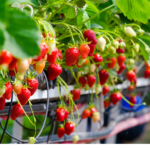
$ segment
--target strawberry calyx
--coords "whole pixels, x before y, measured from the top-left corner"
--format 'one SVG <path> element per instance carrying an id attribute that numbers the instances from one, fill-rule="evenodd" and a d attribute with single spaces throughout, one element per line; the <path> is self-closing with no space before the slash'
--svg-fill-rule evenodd
<path id="1" fill-rule="evenodd" d="M 13 85 L 17 86 L 23 83 L 19 80 L 15 79 L 15 81 L 12 81 Z"/>
<path id="2" fill-rule="evenodd" d="M 31 72 L 29 68 L 27 74 L 25 74 L 25 77 L 29 79 L 30 80 L 34 78 L 36 78 L 37 74 L 36 75 L 34 70 L 32 71 Z"/>
<path id="3" fill-rule="evenodd" d="M 106 97 L 104 101 L 111 102 L 110 98 L 108 97 Z"/>

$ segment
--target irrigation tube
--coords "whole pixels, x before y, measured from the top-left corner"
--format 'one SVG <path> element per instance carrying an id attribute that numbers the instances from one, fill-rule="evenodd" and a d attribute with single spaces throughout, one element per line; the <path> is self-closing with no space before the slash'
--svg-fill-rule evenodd
<path id="1" fill-rule="evenodd" d="M 112 130 L 113 132 L 118 122 L 120 122 L 124 120 L 124 122 L 128 121 L 128 122 L 132 120 L 128 118 L 130 118 L 134 119 L 134 123 L 135 122 L 134 125 L 134 126 L 139 124 L 138 123 L 140 123 L 141 125 L 140 118 L 134 118 L 132 117 L 136 117 L 140 116 L 142 120 L 142 117 L 144 117 L 145 120 L 141 122 L 144 123 L 150 121 L 150 117 L 149 112 L 150 112 L 150 107 L 148 108 L 146 108 L 138 112 L 133 112 L 127 113 L 120 115 L 114 120 L 113 120 L 109 123 L 108 127 L 99 131 L 95 132 L 80 132 L 78 133 L 79 139 L 80 139 L 78 143 L 82 143 L 80 142 L 87 140 L 92 141 L 96 139 L 103 139 L 107 137 L 109 135 L 111 136 Z M 71 142 L 74 135 L 76 135 L 76 133 L 73 133 L 73 134 L 69 136 L 65 135 L 64 138 L 59 139 L 57 135 L 53 135 L 53 137 L 51 139 L 51 143 L 64 142 L 64 141 L 67 142 Z M 37 143 L 45 143 L 47 138 L 47 136 L 43 136 L 45 137 L 40 137 L 37 139 Z M 145 115 L 143 116 L 140 115 Z M 129 119 L 127 120 L 124 119 Z M 147 114 L 148 112 L 149 114 Z M 149 119 L 148 117 L 149 115 Z M 137 122 L 136 121 L 135 120 L 137 120 Z"/>

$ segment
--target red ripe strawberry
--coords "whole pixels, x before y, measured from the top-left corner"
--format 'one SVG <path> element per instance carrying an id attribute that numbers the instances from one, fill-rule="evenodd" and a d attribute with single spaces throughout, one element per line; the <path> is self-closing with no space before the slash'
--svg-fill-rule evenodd
<path id="1" fill-rule="evenodd" d="M 66 112 L 64 108 L 60 107 L 56 109 L 56 120 L 57 122 L 61 122 L 65 120 L 65 114 Z"/>
<path id="2" fill-rule="evenodd" d="M 117 72 L 119 74 L 121 74 L 124 70 L 126 67 L 124 63 L 119 69 Z"/>
<path id="3" fill-rule="evenodd" d="M 132 70 L 131 70 L 127 72 L 127 78 L 130 82 L 134 81 L 135 77 L 135 72 Z"/>
<path id="4" fill-rule="evenodd" d="M 108 70 L 103 70 L 105 69 L 99 71 L 100 84 L 103 85 L 105 84 L 108 79 L 109 75 L 110 74 L 106 71 Z"/>
<path id="5" fill-rule="evenodd" d="M 146 61 L 145 64 L 146 69 L 150 69 L 150 67 L 148 63 Z"/>
<path id="6" fill-rule="evenodd" d="M 86 82 L 87 82 L 85 77 L 81 76 L 80 78 L 79 76 L 79 81 L 78 81 L 82 86 L 82 88 L 84 88 L 86 84 Z"/>
<path id="7" fill-rule="evenodd" d="M 58 56 L 61 61 L 63 57 L 63 56 L 61 51 L 59 49 L 58 52 Z"/>
<path id="8" fill-rule="evenodd" d="M 130 85 L 127 90 L 130 91 L 132 91 L 134 88 L 134 86 L 132 85 Z"/>
<path id="9" fill-rule="evenodd" d="M 89 54 L 87 55 L 89 56 L 93 55 L 93 53 L 95 49 L 95 45 L 93 44 L 89 44 L 90 50 Z"/>
<path id="10" fill-rule="evenodd" d="M 44 58 L 48 51 L 48 45 L 44 42 L 40 44 L 40 48 L 41 50 L 39 56 L 38 56 L 33 60 L 35 61 L 39 61 L 43 58 Z"/>
<path id="11" fill-rule="evenodd" d="M 89 53 L 88 56 L 91 57 L 93 56 L 93 53 Z"/>
<path id="12" fill-rule="evenodd" d="M 93 107 L 89 107 L 89 108 L 91 112 L 90 116 L 92 119 L 93 113 L 97 112 L 97 108 L 96 110 L 95 106 L 91 106 Z"/>
<path id="13" fill-rule="evenodd" d="M 104 96 L 109 92 L 109 87 L 110 86 L 106 85 L 103 87 L 103 91 L 102 92 Z"/>
<path id="14" fill-rule="evenodd" d="M 13 58 L 13 57 L 10 52 L 3 50 L 0 52 L 0 65 L 6 64 L 9 65 Z"/>
<path id="15" fill-rule="evenodd" d="M 66 65 L 69 66 L 70 66 L 76 63 L 80 54 L 79 55 L 79 50 L 75 47 L 71 48 L 69 48 L 67 49 L 65 54 L 66 60 Z"/>
<path id="16" fill-rule="evenodd" d="M 75 128 L 74 130 L 74 124 L 72 122 L 68 122 L 66 123 L 65 124 L 65 132 L 68 136 L 69 135 L 73 132 L 74 132 Z"/>
<path id="17" fill-rule="evenodd" d="M 96 53 L 98 54 L 95 54 L 93 60 L 97 63 L 103 62 L 103 59 L 100 54 Z M 99 67 L 99 64 L 96 66 Z"/>
<path id="18" fill-rule="evenodd" d="M 118 63 L 120 67 L 123 65 L 126 59 L 125 55 L 119 55 L 117 58 Z"/>
<path id="19" fill-rule="evenodd" d="M 91 113 L 92 112 L 88 109 L 85 109 L 82 113 L 82 119 L 86 119 L 86 118 L 90 117 Z"/>
<path id="20" fill-rule="evenodd" d="M 110 106 L 111 102 L 109 98 L 105 98 L 104 103 L 104 108 L 108 108 Z"/>
<path id="21" fill-rule="evenodd" d="M 57 133 L 58 137 L 61 138 L 65 135 L 65 130 L 63 126 L 62 126 L 58 128 Z"/>
<path id="22" fill-rule="evenodd" d="M 65 110 L 65 118 L 64 116 L 65 121 L 67 118 L 68 120 L 69 112 L 66 108 Z"/>
<path id="23" fill-rule="evenodd" d="M 22 88 L 22 89 L 20 93 L 20 94 L 17 95 L 18 98 L 21 104 L 21 105 L 25 105 L 28 101 L 31 95 L 31 93 L 28 88 Z"/>
<path id="24" fill-rule="evenodd" d="M 47 61 L 52 64 L 54 64 L 56 61 L 58 53 L 58 49 L 56 47 L 49 56 L 49 54 L 47 55 L 48 57 L 47 56 Z"/>
<path id="25" fill-rule="evenodd" d="M 125 47 L 121 49 L 120 46 L 119 47 L 116 51 L 118 54 L 123 53 L 124 53 L 125 49 Z M 120 39 L 119 42 L 119 43 L 123 42 L 126 43 L 124 41 Z"/>
<path id="26" fill-rule="evenodd" d="M 114 92 L 110 95 L 110 99 L 114 106 L 115 105 L 122 99 L 121 93 L 119 92 Z"/>
<path id="27" fill-rule="evenodd" d="M 18 71 L 17 66 L 17 64 L 15 68 L 16 69 L 10 70 L 9 71 L 9 75 L 13 77 L 14 76 L 15 76 Z"/>
<path id="28" fill-rule="evenodd" d="M 82 44 L 79 48 L 79 51 L 82 58 L 85 59 L 88 55 L 90 51 L 90 47 L 86 44 Z"/>
<path id="29" fill-rule="evenodd" d="M 129 100 L 132 104 L 136 104 L 137 100 L 136 101 L 136 96 L 131 96 L 129 99 Z M 131 108 L 134 108 L 132 107 L 134 106 L 130 105 Z"/>
<path id="30" fill-rule="evenodd" d="M 91 89 L 91 86 L 92 88 L 94 84 L 96 80 L 96 79 L 95 75 L 88 75 L 87 78 L 87 83 Z"/>
<path id="31" fill-rule="evenodd" d="M 96 35 L 95 34 L 93 30 L 85 30 L 83 34 L 84 38 L 88 40 L 88 42 L 92 42 L 90 43 L 96 45 L 97 43 Z"/>
<path id="32" fill-rule="evenodd" d="M 0 99 L 0 110 L 4 110 L 5 105 L 6 101 L 3 95 Z"/>
<path id="33" fill-rule="evenodd" d="M 59 76 L 62 72 L 62 67 L 58 64 L 50 64 L 48 68 L 48 80 L 53 80 Z"/>
<path id="34" fill-rule="evenodd" d="M 144 73 L 144 78 L 149 78 L 150 76 L 150 69 L 146 69 Z"/>
<path id="35" fill-rule="evenodd" d="M 37 89 L 39 84 L 37 79 L 35 78 L 29 79 L 28 77 L 27 81 L 27 85 L 30 87 L 28 88 L 31 93 L 31 96 L 34 94 Z"/>
<path id="36" fill-rule="evenodd" d="M 81 91 L 80 89 L 75 89 L 71 91 L 71 93 L 73 96 L 73 100 L 79 100 L 80 99 Z"/>
<path id="37" fill-rule="evenodd" d="M 115 57 L 111 57 L 113 58 L 109 58 L 106 60 L 111 62 L 108 63 L 108 68 L 110 69 L 114 68 L 117 61 Z"/>
<path id="38" fill-rule="evenodd" d="M 13 106 L 11 110 L 11 119 L 14 120 L 19 117 L 23 114 L 23 110 L 21 106 L 19 105 L 21 104 L 17 104 L 13 105 Z"/>
<path id="39" fill-rule="evenodd" d="M 11 62 L 10 63 L 8 68 L 9 70 L 13 70 L 16 69 L 18 60 L 14 57 L 13 57 Z"/>
<path id="40" fill-rule="evenodd" d="M 12 87 L 11 83 L 7 83 L 5 84 L 6 90 L 3 96 L 4 96 L 4 99 L 5 97 L 8 101 L 11 97 L 12 92 L 13 88 L 13 85 Z"/>

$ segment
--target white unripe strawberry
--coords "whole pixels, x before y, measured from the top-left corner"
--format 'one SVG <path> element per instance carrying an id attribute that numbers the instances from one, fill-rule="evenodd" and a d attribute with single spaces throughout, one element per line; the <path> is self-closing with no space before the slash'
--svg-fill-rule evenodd
<path id="1" fill-rule="evenodd" d="M 97 48 L 100 52 L 104 52 L 106 44 L 106 42 L 105 38 L 101 37 L 97 39 L 97 43 L 96 46 Z"/>
<path id="2" fill-rule="evenodd" d="M 51 54 L 54 49 L 55 49 L 56 45 L 56 39 L 54 38 L 49 38 L 51 39 L 47 42 L 49 49 L 48 54 Z"/>
<path id="3" fill-rule="evenodd" d="M 37 140 L 33 137 L 30 137 L 28 143 L 29 144 L 34 144 L 36 141 Z"/>
<path id="4" fill-rule="evenodd" d="M 95 93 L 98 94 L 102 91 L 102 88 L 98 83 L 95 88 Z"/>
<path id="5" fill-rule="evenodd" d="M 118 41 L 114 40 L 112 43 L 112 46 L 117 49 L 119 48 L 120 43 Z"/>
<path id="6" fill-rule="evenodd" d="M 79 140 L 79 136 L 78 135 L 74 135 L 76 136 L 73 136 L 73 143 L 75 143 Z"/>
<path id="7" fill-rule="evenodd" d="M 143 29 L 139 29 L 137 32 L 138 36 L 142 36 L 143 35 L 145 31 Z"/>
<path id="8" fill-rule="evenodd" d="M 135 43 L 132 48 L 134 48 L 132 49 L 136 52 L 139 52 L 140 47 L 139 44 Z"/>
<path id="9" fill-rule="evenodd" d="M 127 37 L 136 37 L 136 32 L 130 27 L 124 27 L 124 32 Z"/>
<path id="10" fill-rule="evenodd" d="M 87 59 L 83 59 L 80 55 L 78 62 L 78 66 L 81 66 L 86 60 Z"/>

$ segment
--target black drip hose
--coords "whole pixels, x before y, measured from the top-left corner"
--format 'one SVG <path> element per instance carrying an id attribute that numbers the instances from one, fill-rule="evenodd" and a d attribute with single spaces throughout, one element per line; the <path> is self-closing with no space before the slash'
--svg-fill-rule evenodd
<path id="1" fill-rule="evenodd" d="M 7 119 L 5 125 L 4 129 L 3 127 L 3 131 L 0 141 L 1 144 L 4 137 L 4 135 L 6 131 L 9 119 L 11 112 L 12 105 L 13 99 L 13 93 L 12 91 L 11 97 L 11 101 L 8 114 Z M 1 123 L 1 122 L 0 121 L 0 123 Z"/>

